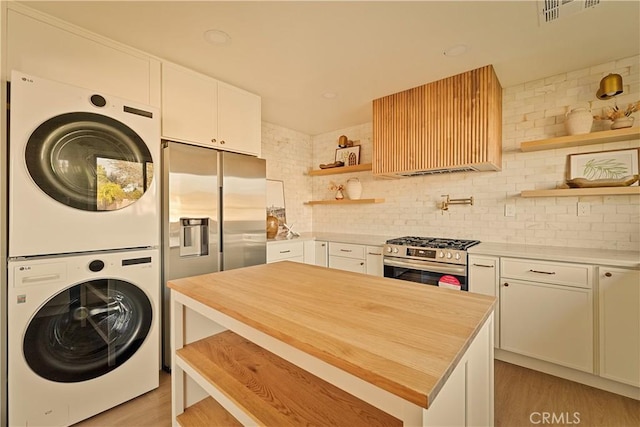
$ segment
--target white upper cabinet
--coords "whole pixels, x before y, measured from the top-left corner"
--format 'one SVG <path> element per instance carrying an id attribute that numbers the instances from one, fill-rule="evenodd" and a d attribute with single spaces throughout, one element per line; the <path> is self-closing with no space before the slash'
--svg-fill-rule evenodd
<path id="1" fill-rule="evenodd" d="M 34 17 L 17 5 L 12 4 L 7 15 L 7 76 L 12 69 L 39 77 L 83 87 L 126 99 L 159 107 L 159 88 L 160 68 L 159 61 L 137 51 L 72 27 L 66 27 L 43 16 Z"/>
<path id="2" fill-rule="evenodd" d="M 191 143 L 234 152 L 259 156 L 261 145 L 261 100 L 258 96 L 203 75 L 173 64 L 163 63 L 162 68 L 162 136 L 166 139 Z"/>

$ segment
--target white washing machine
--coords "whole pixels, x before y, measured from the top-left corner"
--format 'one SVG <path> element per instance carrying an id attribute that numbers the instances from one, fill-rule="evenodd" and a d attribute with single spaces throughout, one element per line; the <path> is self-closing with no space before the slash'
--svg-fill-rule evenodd
<path id="1" fill-rule="evenodd" d="M 159 383 L 160 259 L 158 249 L 132 251 L 100 252 L 71 256 L 10 260 L 8 268 L 8 426 L 67 426 L 87 418 L 158 387 Z"/>
<path id="2" fill-rule="evenodd" d="M 160 122 L 158 109 L 93 91 L 13 71 L 11 80 L 9 158 L 9 257 L 72 253 L 127 248 L 155 247 L 159 245 L 160 227 L 159 183 L 160 179 Z"/>

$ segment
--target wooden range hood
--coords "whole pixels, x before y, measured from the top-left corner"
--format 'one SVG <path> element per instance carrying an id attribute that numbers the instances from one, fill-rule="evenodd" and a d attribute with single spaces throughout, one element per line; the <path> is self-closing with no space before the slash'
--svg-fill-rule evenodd
<path id="1" fill-rule="evenodd" d="M 373 175 L 409 176 L 462 171 L 501 171 L 502 157 L 502 89 L 492 66 L 484 67 L 381 98 L 373 100 Z"/>

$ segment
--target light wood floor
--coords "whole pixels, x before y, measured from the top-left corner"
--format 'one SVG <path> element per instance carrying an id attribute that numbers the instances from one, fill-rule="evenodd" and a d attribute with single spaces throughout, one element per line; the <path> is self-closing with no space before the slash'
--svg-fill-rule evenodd
<path id="1" fill-rule="evenodd" d="M 582 427 L 640 427 L 640 402 L 614 394 L 500 361 L 495 361 L 495 423 L 497 427 L 539 426 L 544 427 L 551 425 L 574 425 Z M 171 427 L 170 375 L 162 371 L 160 378 L 160 388 L 138 398 L 77 424 L 76 427 Z M 547 422 L 543 423 L 544 412 L 548 414 Z M 556 423 L 552 423 L 554 415 Z"/>

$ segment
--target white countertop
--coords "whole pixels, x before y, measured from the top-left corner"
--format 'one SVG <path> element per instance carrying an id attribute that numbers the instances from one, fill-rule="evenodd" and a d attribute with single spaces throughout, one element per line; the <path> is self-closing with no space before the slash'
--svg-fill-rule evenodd
<path id="1" fill-rule="evenodd" d="M 299 237 L 295 237 L 291 239 L 286 238 L 285 234 L 279 235 L 274 239 L 268 239 L 267 243 L 273 243 L 293 241 L 299 241 L 312 240 L 354 244 L 374 246 L 382 246 L 389 239 L 393 238 L 395 236 L 378 236 L 355 234 L 329 233 L 315 233 L 303 232 Z"/>
<path id="2" fill-rule="evenodd" d="M 640 269 L 640 252 L 630 251 L 623 251 L 600 249 L 556 247 L 503 243 L 489 243 L 481 243 L 468 249 L 468 254 L 489 255 L 507 257 L 514 257 L 535 259 L 553 261 L 572 262 L 603 265 L 629 268 Z"/>

